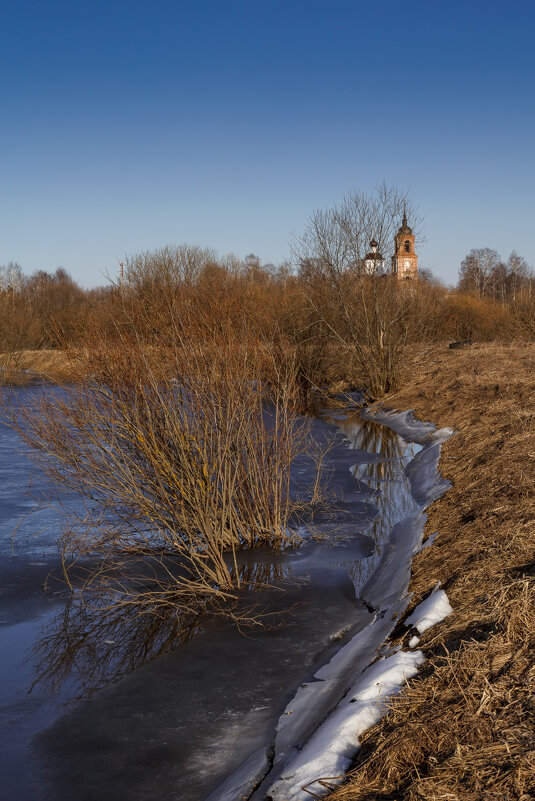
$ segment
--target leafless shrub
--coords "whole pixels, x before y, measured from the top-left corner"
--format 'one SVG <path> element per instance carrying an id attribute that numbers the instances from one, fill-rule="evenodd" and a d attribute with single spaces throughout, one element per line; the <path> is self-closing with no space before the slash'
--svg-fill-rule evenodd
<path id="1" fill-rule="evenodd" d="M 73 555 L 78 561 L 100 554 L 99 567 L 89 570 L 84 581 L 85 589 L 111 590 L 119 604 L 133 604 L 142 611 L 180 609 L 182 614 L 194 615 L 204 608 L 230 609 L 242 582 L 236 559 L 237 550 L 261 545 L 281 549 L 298 542 L 294 523 L 319 493 L 317 480 L 313 477 L 308 500 L 290 493 L 290 468 L 296 457 L 309 449 L 309 423 L 293 413 L 297 389 L 294 364 L 282 364 L 270 348 L 255 339 L 237 340 L 230 329 L 209 333 L 209 322 L 182 309 L 179 324 L 158 333 L 157 321 L 140 319 L 135 337 L 117 332 L 113 339 L 102 338 L 102 331 L 76 357 L 87 379 L 52 396 L 44 396 L 35 409 L 23 409 L 18 420 L 20 435 L 37 451 L 49 477 L 85 498 L 91 511 L 68 530 L 63 543 L 65 566 Z"/>

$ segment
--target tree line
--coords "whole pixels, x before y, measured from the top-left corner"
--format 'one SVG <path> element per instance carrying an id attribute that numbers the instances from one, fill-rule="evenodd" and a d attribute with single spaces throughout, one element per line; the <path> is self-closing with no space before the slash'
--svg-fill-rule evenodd
<path id="1" fill-rule="evenodd" d="M 525 259 L 513 250 L 507 261 L 503 261 L 496 250 L 489 248 L 477 248 L 471 250 L 462 262 L 459 273 L 458 291 L 476 294 L 480 299 L 489 298 L 505 304 L 511 302 L 531 300 L 533 289 L 534 276 Z"/>
<path id="2" fill-rule="evenodd" d="M 179 330 L 182 321 L 196 315 L 195 337 L 213 330 L 225 331 L 239 347 L 248 338 L 261 343 L 295 365 L 304 393 L 314 387 L 342 382 L 366 388 L 373 397 L 397 388 L 402 377 L 404 350 L 413 343 L 463 339 L 533 339 L 535 335 L 535 295 L 532 291 L 533 274 L 523 258 L 514 252 L 505 263 L 489 248 L 473 249 L 462 262 L 457 288 L 446 287 L 427 270 L 420 270 L 420 281 L 401 288 L 395 276 L 367 277 L 359 268 L 373 236 L 387 253 L 404 211 L 418 237 L 423 224 L 406 193 L 383 184 L 371 195 L 354 191 L 334 208 L 313 212 L 292 248 L 291 260 L 278 265 L 265 264 L 253 253 L 241 259 L 233 255 L 221 256 L 211 249 L 188 245 L 170 246 L 126 257 L 121 277 L 98 289 L 83 290 L 62 267 L 51 274 L 40 269 L 27 277 L 17 263 L 0 268 L 0 353 L 11 355 L 26 349 L 82 347 L 95 336 L 116 339 L 128 332 L 147 341 L 161 336 L 162 330 Z"/>

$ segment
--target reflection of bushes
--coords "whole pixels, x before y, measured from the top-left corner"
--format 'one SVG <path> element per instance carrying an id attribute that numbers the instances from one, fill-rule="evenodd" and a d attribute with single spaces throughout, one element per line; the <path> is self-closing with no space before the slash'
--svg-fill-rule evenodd
<path id="1" fill-rule="evenodd" d="M 76 685 L 69 691 L 77 697 L 87 696 L 125 675 L 161 654 L 192 638 L 202 631 L 205 622 L 199 613 L 174 606 L 171 594 L 168 607 L 158 601 L 152 608 L 135 603 L 136 597 L 161 596 L 163 570 L 172 575 L 181 569 L 172 559 L 162 557 L 152 560 L 144 558 L 133 568 L 131 559 L 127 569 L 135 578 L 131 594 L 114 593 L 128 577 L 124 576 L 116 583 L 111 576 L 106 591 L 82 595 L 75 593 L 65 606 L 44 629 L 31 652 L 35 675 L 33 686 L 56 693 L 65 681 L 72 681 Z M 247 591 L 261 587 L 283 589 L 287 580 L 285 565 L 267 560 L 230 568 L 237 571 L 242 592 L 223 610 L 239 625 L 249 625 L 253 622 L 264 627 L 278 626 L 285 609 L 275 610 L 272 603 L 267 609 L 259 597 L 253 600 Z M 85 571 L 78 567 L 72 581 L 83 586 Z M 284 595 L 278 603 L 284 607 Z"/>
<path id="2" fill-rule="evenodd" d="M 409 484 L 404 472 L 406 463 L 414 456 L 414 446 L 406 441 L 392 429 L 373 420 L 364 418 L 357 412 L 353 414 L 347 412 L 345 418 L 333 420 L 350 442 L 353 449 L 380 454 L 385 458 L 377 461 L 357 462 L 352 469 L 352 473 L 356 480 L 356 488 L 364 492 L 371 491 L 370 499 L 379 507 L 379 513 L 374 516 L 365 532 L 372 537 L 375 544 L 375 551 L 371 558 L 356 562 L 351 569 L 351 576 L 356 586 L 362 586 L 371 574 L 387 542 L 394 525 L 415 511 L 416 503 L 412 497 Z M 325 419 L 329 422 L 329 414 L 324 414 Z"/>
<path id="3" fill-rule="evenodd" d="M 75 695 L 87 696 L 140 666 L 146 662 L 194 636 L 198 629 L 197 617 L 171 615 L 164 618 L 157 615 L 139 615 L 133 606 L 127 605 L 107 604 L 105 596 L 84 601 L 72 599 L 44 630 L 32 651 L 36 677 L 32 684 L 56 693 L 64 681 L 72 676 L 76 682 Z"/>

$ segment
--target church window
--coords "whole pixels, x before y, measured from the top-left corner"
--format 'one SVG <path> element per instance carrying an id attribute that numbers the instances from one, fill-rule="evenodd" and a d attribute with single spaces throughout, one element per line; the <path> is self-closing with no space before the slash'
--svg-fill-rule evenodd
<path id="1" fill-rule="evenodd" d="M 405 252 L 410 252 L 410 241 L 408 240 L 406 240 L 404 244 L 405 248 Z"/>

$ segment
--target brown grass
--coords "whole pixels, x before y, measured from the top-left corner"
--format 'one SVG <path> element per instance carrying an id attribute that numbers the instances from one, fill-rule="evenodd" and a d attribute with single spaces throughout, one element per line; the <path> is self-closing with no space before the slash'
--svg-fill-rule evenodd
<path id="1" fill-rule="evenodd" d="M 453 483 L 452 489 L 430 509 L 427 532 L 440 531 L 435 544 L 414 559 L 412 585 L 414 606 L 440 579 L 446 589 L 455 613 L 423 636 L 421 646 L 429 660 L 425 670 L 392 704 L 388 716 L 362 738 L 363 746 L 347 782 L 330 797 L 335 801 L 360 801 L 375 799 L 504 799 L 535 798 L 535 525 L 534 514 L 535 436 L 535 344 L 502 345 L 483 344 L 460 350 L 449 351 L 446 345 L 414 350 L 404 389 L 386 400 L 386 405 L 413 409 L 418 417 L 454 427 L 457 432 L 445 445 L 441 462 L 441 473 Z"/>
<path id="2" fill-rule="evenodd" d="M 36 380 L 44 381 L 52 383 L 61 383 L 75 379 L 74 366 L 66 353 L 62 350 L 23 350 L 10 353 L 0 353 L 0 382 L 8 384 L 26 384 Z"/>

